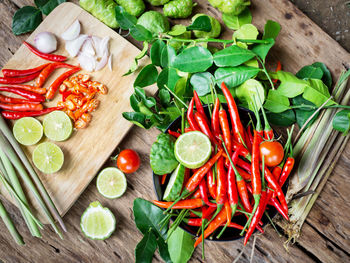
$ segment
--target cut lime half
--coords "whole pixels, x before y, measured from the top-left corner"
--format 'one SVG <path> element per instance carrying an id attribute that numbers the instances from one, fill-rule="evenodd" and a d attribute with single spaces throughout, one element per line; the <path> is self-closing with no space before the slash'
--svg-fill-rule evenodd
<path id="1" fill-rule="evenodd" d="M 32 117 L 25 117 L 16 121 L 13 128 L 13 132 L 14 136 L 19 143 L 23 145 L 33 145 L 40 141 L 43 135 L 43 128 L 40 122 L 36 119 Z"/>
<path id="2" fill-rule="evenodd" d="M 100 194 L 105 197 L 108 198 L 112 199 L 120 197 L 123 195 L 127 188 L 127 181 L 125 176 L 123 172 L 118 169 L 114 167 L 109 167 L 104 169 L 99 173 L 99 174 L 97 178 L 97 188 Z"/>
<path id="3" fill-rule="evenodd" d="M 53 111 L 46 116 L 43 122 L 44 132 L 45 136 L 51 140 L 56 141 L 62 141 L 67 140 L 70 136 L 72 132 L 73 128 L 72 122 L 70 118 L 65 112 L 61 111 Z"/>
<path id="4" fill-rule="evenodd" d="M 63 164 L 64 160 L 64 155 L 60 147 L 53 143 L 49 142 L 45 142 L 38 145 L 33 152 L 33 157 L 32 155 L 33 162 L 38 169 L 44 173 L 49 174 L 55 173 L 56 172 L 60 170 Z"/>
<path id="5" fill-rule="evenodd" d="M 208 137 L 204 134 L 198 131 L 191 132 L 185 133 L 178 138 L 175 144 L 175 156 L 177 160 L 187 168 L 195 169 L 200 167 L 205 164 L 210 157 L 211 153 L 211 143 Z"/>
<path id="6" fill-rule="evenodd" d="M 90 204 L 83 214 L 81 218 L 81 224 L 80 222 L 81 229 L 85 236 L 91 239 L 104 240 L 110 237 L 114 231 L 116 226 L 116 222 L 115 218 L 113 214 L 109 209 L 104 207 L 97 201 Z"/>

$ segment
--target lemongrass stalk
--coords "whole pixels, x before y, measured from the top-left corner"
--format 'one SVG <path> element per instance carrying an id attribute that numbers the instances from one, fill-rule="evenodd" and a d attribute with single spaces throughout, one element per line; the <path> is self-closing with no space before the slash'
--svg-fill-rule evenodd
<path id="1" fill-rule="evenodd" d="M 59 229 L 56 225 L 54 220 L 51 215 L 49 210 L 47 209 L 46 205 L 35 186 L 32 181 L 15 152 L 11 146 L 6 140 L 3 135 L 3 134 L 0 133 L 0 146 L 11 161 L 14 166 L 25 183 L 31 191 L 39 204 L 41 208 L 44 212 L 48 220 L 55 231 L 62 239 L 62 235 Z"/>
<path id="2" fill-rule="evenodd" d="M 0 202 L 0 215 L 8 230 L 18 245 L 23 245 L 25 244 L 22 237 L 18 232 L 12 221 L 7 212 L 1 201 Z"/>
<path id="3" fill-rule="evenodd" d="M 63 221 L 57 209 L 42 183 L 39 177 L 28 160 L 22 149 L 15 139 L 12 133 L 2 116 L 0 116 L 0 129 L 9 142 L 10 143 L 17 154 L 20 160 L 21 160 L 31 176 L 33 180 L 37 186 L 51 213 L 56 219 L 64 231 L 66 232 L 67 230 Z"/>
<path id="4" fill-rule="evenodd" d="M 5 153 L 0 149 L 0 159 L 2 162 L 3 166 L 1 169 L 5 177 L 11 184 L 18 195 L 19 197 L 25 205 L 29 208 L 29 205 L 25 195 L 22 188 L 15 171 L 10 161 L 7 157 Z M 18 206 L 23 217 L 32 235 L 33 236 L 37 237 L 41 237 L 41 234 L 35 222 L 34 221 L 26 211 L 21 203 L 17 201 Z"/>

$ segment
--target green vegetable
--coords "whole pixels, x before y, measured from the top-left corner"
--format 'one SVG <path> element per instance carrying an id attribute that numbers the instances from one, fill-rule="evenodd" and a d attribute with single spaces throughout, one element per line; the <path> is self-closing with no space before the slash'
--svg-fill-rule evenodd
<path id="1" fill-rule="evenodd" d="M 329 99 L 330 95 L 328 88 L 322 81 L 323 80 L 315 79 L 310 79 L 307 81 L 308 85 L 306 86 L 302 97 L 316 105 L 318 107 L 320 106 Z M 332 100 L 331 100 L 327 103 L 326 107 L 327 106 L 331 105 L 336 103 Z"/>
<path id="2" fill-rule="evenodd" d="M 14 15 L 12 25 L 12 30 L 15 35 L 18 35 L 33 31 L 42 21 L 42 15 L 39 9 L 36 8 L 31 6 L 25 6 L 17 11 Z"/>
<path id="3" fill-rule="evenodd" d="M 79 2 L 81 7 L 92 14 L 94 16 L 108 26 L 112 28 L 117 28 L 120 26 L 119 25 L 116 19 L 116 14 L 115 9 L 117 5 L 113 0 L 80 0 Z"/>
<path id="4" fill-rule="evenodd" d="M 219 36 L 221 32 L 221 26 L 218 20 L 210 16 L 208 16 L 204 14 L 197 14 L 191 18 L 193 23 L 198 17 L 205 16 L 209 17 L 211 25 L 211 30 L 208 32 L 196 30 L 194 30 L 194 35 L 198 38 L 215 38 Z"/>
<path id="5" fill-rule="evenodd" d="M 248 80 L 255 77 L 258 74 L 260 70 L 259 68 L 250 67 L 242 65 L 242 66 L 235 67 L 219 68 L 215 71 L 215 76 L 216 82 L 219 86 L 223 81 L 228 87 L 229 88 L 234 88 Z"/>
<path id="6" fill-rule="evenodd" d="M 304 80 L 301 80 L 296 77 L 291 73 L 282 71 L 278 71 L 277 73 L 277 77 L 281 82 L 281 83 L 278 89 L 277 89 L 280 95 L 283 95 L 289 98 L 292 98 L 297 96 L 303 93 L 305 89 L 308 85 L 308 82 Z"/>
<path id="7" fill-rule="evenodd" d="M 150 163 L 151 167 L 155 174 L 160 175 L 166 174 L 170 173 L 177 167 L 178 163 L 175 157 L 174 151 L 175 139 L 171 135 L 162 133 L 158 135 L 157 140 L 153 144 L 151 148 L 150 157 Z"/>
<path id="8" fill-rule="evenodd" d="M 139 16 L 143 13 L 145 9 L 145 5 L 143 1 L 144 0 L 116 0 L 117 4 L 118 4 L 124 8 L 128 13 L 134 16 Z"/>
<path id="9" fill-rule="evenodd" d="M 173 263 L 184 263 L 189 261 L 191 257 L 194 250 L 194 244 L 195 240 L 194 239 L 191 235 L 180 228 L 178 227 L 171 235 L 168 240 L 168 248 L 171 259 Z"/>
<path id="10" fill-rule="evenodd" d="M 234 32 L 233 37 L 237 39 L 245 39 L 249 40 L 253 39 L 257 39 L 257 37 L 259 34 L 258 30 L 257 29 L 254 25 L 250 24 L 246 24 L 242 26 L 239 29 Z M 252 43 L 248 43 L 246 44 L 250 44 Z"/>
<path id="11" fill-rule="evenodd" d="M 178 76 L 177 71 L 173 68 L 165 68 L 159 75 L 157 81 L 157 85 L 160 90 L 165 89 L 165 84 L 171 91 L 175 91 L 175 86 L 177 82 L 177 81 L 182 77 Z"/>
<path id="12" fill-rule="evenodd" d="M 167 201 L 175 201 L 180 195 L 183 186 L 185 173 L 185 168 L 183 165 L 179 164 L 176 169 L 172 173 L 167 186 L 164 193 L 163 199 Z"/>
<path id="13" fill-rule="evenodd" d="M 53 10 L 59 5 L 64 2 L 66 2 L 66 0 L 34 0 L 35 4 L 41 11 L 44 15 L 46 15 L 50 14 L 52 10 Z"/>
<path id="14" fill-rule="evenodd" d="M 278 113 L 266 112 L 267 117 L 270 124 L 275 125 L 281 127 L 288 127 L 295 123 L 296 122 L 296 118 L 295 114 L 293 110 L 288 110 L 281 113 Z"/>
<path id="15" fill-rule="evenodd" d="M 141 15 L 138 20 L 137 24 L 142 26 L 154 34 L 163 33 L 169 31 L 169 22 L 167 18 L 162 14 L 156 11 L 148 11 Z"/>
<path id="16" fill-rule="evenodd" d="M 321 68 L 313 66 L 314 65 L 308 65 L 299 70 L 297 74 L 295 75 L 300 79 L 322 79 L 323 75 L 323 72 Z"/>
<path id="17" fill-rule="evenodd" d="M 164 5 L 163 10 L 164 15 L 168 17 L 175 18 L 186 18 L 190 16 L 192 14 L 193 2 L 192 0 L 174 0 Z"/>
<path id="18" fill-rule="evenodd" d="M 186 72 L 193 73 L 206 71 L 213 63 L 213 57 L 209 50 L 205 48 L 198 46 L 194 46 L 196 47 L 191 47 L 186 49 L 183 51 L 178 55 L 176 57 L 173 62 L 173 67 L 181 71 Z"/>
<path id="19" fill-rule="evenodd" d="M 143 263 L 152 262 L 152 259 L 154 254 L 157 247 L 157 240 L 155 235 L 151 229 L 150 231 L 146 233 L 142 239 L 137 245 L 135 249 L 135 262 L 138 263 Z"/>
<path id="20" fill-rule="evenodd" d="M 344 136 L 347 135 L 350 129 L 350 110 L 341 110 L 343 111 L 339 111 L 334 117 L 333 122 L 333 128 L 338 131 L 342 132 Z"/>
<path id="21" fill-rule="evenodd" d="M 152 64 L 146 66 L 142 69 L 137 77 L 134 82 L 134 87 L 146 87 L 156 83 L 158 75 L 158 73 L 157 68 Z"/>
<path id="22" fill-rule="evenodd" d="M 22 237 L 18 232 L 11 219 L 1 201 L 0 202 L 0 215 L 3 221 L 11 235 L 18 245 L 23 245 L 25 244 Z"/>
<path id="23" fill-rule="evenodd" d="M 250 1 L 248 0 L 208 0 L 210 4 L 214 7 L 219 9 L 220 12 L 227 14 L 239 15 L 246 7 L 250 5 Z"/>
<path id="24" fill-rule="evenodd" d="M 192 20 L 192 24 L 188 26 L 187 25 L 187 30 L 193 30 L 209 32 L 212 30 L 211 18 L 209 16 L 205 15 L 199 15 L 201 16 L 193 17 Z"/>
<path id="25" fill-rule="evenodd" d="M 147 0 L 147 3 L 148 1 L 151 5 L 156 6 L 158 6 L 166 4 L 166 3 L 170 1 L 168 0 Z"/>
<path id="26" fill-rule="evenodd" d="M 202 73 L 197 73 L 191 76 L 190 82 L 193 88 L 198 94 L 198 96 L 205 96 L 205 95 L 210 93 L 211 92 L 211 88 L 214 87 L 215 83 L 215 81 L 213 75 L 209 72 L 200 72 Z"/>
<path id="27" fill-rule="evenodd" d="M 141 25 L 137 24 L 130 28 L 130 33 L 133 38 L 138 41 L 148 41 L 152 40 L 152 33 L 144 27 Z"/>
<path id="28" fill-rule="evenodd" d="M 254 57 L 255 57 L 255 54 L 251 51 L 247 49 L 243 48 L 240 47 L 236 45 L 232 45 L 232 46 L 226 48 L 214 54 L 214 63 L 219 67 L 234 67 L 243 64 L 243 63 L 248 61 Z"/>
<path id="29" fill-rule="evenodd" d="M 258 105 L 259 109 L 265 100 L 265 92 L 264 88 L 260 82 L 254 79 L 249 79 L 237 88 L 236 87 L 235 92 L 237 97 L 244 106 L 249 108 L 250 110 L 254 110 L 254 105 Z"/>
<path id="30" fill-rule="evenodd" d="M 246 9 L 239 14 L 240 15 L 227 14 L 223 14 L 222 17 L 223 21 L 226 25 L 228 28 L 236 30 L 240 29 L 243 25 L 247 24 L 251 24 L 252 20 L 252 16 L 250 11 L 247 7 Z"/>
<path id="31" fill-rule="evenodd" d="M 189 31 L 187 31 L 186 27 L 182 25 L 174 25 L 168 33 L 170 35 L 176 36 L 177 38 L 184 39 L 191 39 L 191 32 Z M 173 47 L 176 51 L 180 49 L 183 45 L 183 43 L 179 41 L 174 41 L 170 40 L 169 43 L 169 45 Z"/>
<path id="32" fill-rule="evenodd" d="M 280 113 L 290 109 L 290 102 L 288 98 L 286 96 L 280 95 L 278 91 L 276 90 L 271 90 L 273 89 L 269 90 L 268 96 L 264 105 L 264 108 L 272 112 L 276 113 Z"/>
<path id="33" fill-rule="evenodd" d="M 164 47 L 161 54 L 161 66 L 164 68 L 171 67 L 176 56 L 176 52 L 174 48 L 172 46 L 168 45 Z"/>
<path id="34" fill-rule="evenodd" d="M 300 95 L 292 99 L 292 102 L 293 106 L 297 106 L 298 107 L 294 109 L 296 116 L 296 121 L 299 127 L 301 128 L 309 118 L 316 110 L 317 107 L 311 102 L 303 98 L 302 95 Z M 306 128 L 312 124 L 318 118 L 319 114 L 319 113 L 315 115 L 315 116 L 309 123 L 305 128 Z"/>

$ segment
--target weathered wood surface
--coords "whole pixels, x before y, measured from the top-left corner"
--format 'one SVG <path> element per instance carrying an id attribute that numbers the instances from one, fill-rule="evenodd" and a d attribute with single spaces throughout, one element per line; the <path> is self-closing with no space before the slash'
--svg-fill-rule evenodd
<path id="1" fill-rule="evenodd" d="M 137 173 L 128 176 L 128 190 L 124 196 L 117 200 L 106 200 L 99 195 L 95 186 L 95 179 L 89 186 L 64 218 L 69 230 L 62 242 L 48 227 L 41 240 L 31 238 L 17 209 L 8 202 L 4 202 L 19 228 L 27 243 L 26 247 L 18 247 L 13 243 L 2 222 L 0 224 L 0 260 L 7 262 L 134 262 L 133 250 L 141 237 L 133 222 L 132 203 L 135 197 L 142 197 L 148 199 L 154 198 L 151 170 L 148 166 L 149 159 L 148 155 L 150 146 L 157 134 L 156 130 L 146 131 L 135 126 L 119 146 L 121 148 L 133 148 L 141 154 L 143 166 Z M 289 247 L 289 254 L 285 251 L 283 244 L 285 237 L 280 238 L 271 227 L 266 228 L 266 233 L 257 237 L 253 262 L 350 262 L 350 223 L 349 219 L 350 211 L 348 204 L 350 200 L 349 181 L 348 173 L 350 166 L 350 148 L 348 144 L 333 173 L 304 224 L 301 237 L 294 246 Z M 284 30 L 274 51 L 273 57 L 279 57 L 288 70 L 295 71 L 302 66 L 316 60 L 321 60 L 334 70 L 335 75 L 339 73 L 342 62 L 350 62 L 350 57 L 341 47 L 324 33 L 298 10 L 287 1 L 279 0 L 261 0 L 253 1 L 255 17 L 254 21 L 260 28 L 266 19 L 277 19 L 282 25 Z M 79 224 L 81 215 L 90 202 L 98 199 L 106 206 L 110 207 L 117 217 L 118 223 L 116 232 L 111 238 L 105 241 L 90 241 L 81 234 Z M 13 13 L 20 7 L 33 3 L 27 0 L 0 0 L 0 14 L 2 18 L 0 22 L 0 66 L 4 65 L 27 36 L 13 37 L 10 27 Z M 206 247 L 207 262 L 232 262 L 242 250 L 242 242 L 235 242 L 219 243 L 207 242 Z M 199 5 L 194 11 L 207 12 L 212 15 L 218 16 L 218 12 L 208 6 L 206 1 L 198 0 Z M 252 241 L 244 250 L 243 254 L 238 262 L 250 262 Z M 201 262 L 201 249 L 197 249 L 191 262 Z M 302 42 L 294 40 L 298 36 L 306 34 L 307 40 Z M 153 262 L 161 262 L 160 256 L 156 255 Z M 230 37 L 230 32 L 224 32 L 225 37 Z"/>

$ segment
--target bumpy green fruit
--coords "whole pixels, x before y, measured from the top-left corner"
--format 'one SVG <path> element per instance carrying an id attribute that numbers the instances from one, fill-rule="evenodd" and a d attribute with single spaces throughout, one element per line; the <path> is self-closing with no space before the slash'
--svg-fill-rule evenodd
<path id="1" fill-rule="evenodd" d="M 156 11 L 148 11 L 141 15 L 138 20 L 137 24 L 141 25 L 147 29 L 151 32 L 155 34 L 162 33 L 169 31 L 169 22 L 167 18 L 162 14 Z"/>
<path id="2" fill-rule="evenodd" d="M 151 5 L 156 6 L 158 6 L 166 4 L 166 3 L 170 1 L 168 0 L 147 0 L 147 3 L 148 1 Z"/>
<path id="3" fill-rule="evenodd" d="M 192 0 L 174 0 L 164 5 L 163 12 L 165 16 L 175 18 L 186 18 L 190 16 L 192 14 L 193 2 Z"/>
<path id="4" fill-rule="evenodd" d="M 248 0 L 208 0 L 210 4 L 214 7 L 219 9 L 222 13 L 228 14 L 239 15 L 246 7 L 250 5 L 250 1 Z"/>
<path id="5" fill-rule="evenodd" d="M 219 36 L 221 32 L 221 26 L 219 22 L 219 21 L 212 17 L 207 15 L 210 19 L 211 24 L 212 28 L 210 32 L 201 31 L 195 30 L 193 31 L 195 36 L 198 38 L 215 38 Z M 196 15 L 192 17 L 192 22 L 197 18 L 200 16 L 203 16 L 207 14 L 196 14 Z"/>
<path id="6" fill-rule="evenodd" d="M 119 25 L 115 17 L 115 7 L 118 5 L 112 0 L 80 0 L 79 2 L 81 7 L 92 14 L 94 16 L 108 26 L 112 28 L 117 28 L 120 26 Z"/>
<path id="7" fill-rule="evenodd" d="M 139 16 L 143 13 L 145 9 L 145 5 L 143 1 L 144 0 L 116 0 L 117 3 L 124 8 L 126 12 L 130 14 L 135 16 Z"/>

